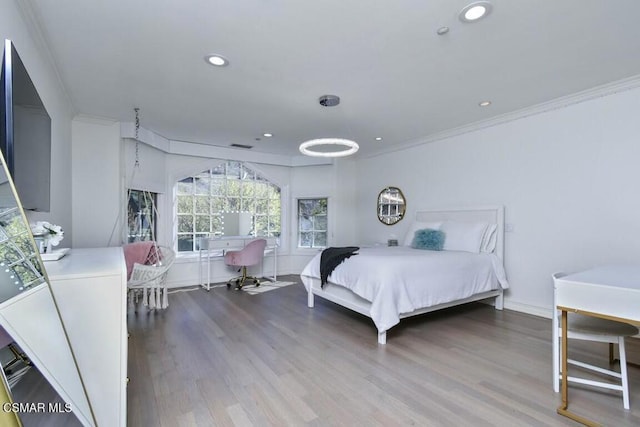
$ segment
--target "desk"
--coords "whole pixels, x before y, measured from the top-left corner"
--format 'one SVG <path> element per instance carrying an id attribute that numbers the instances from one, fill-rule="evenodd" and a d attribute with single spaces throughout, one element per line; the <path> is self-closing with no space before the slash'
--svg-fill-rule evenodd
<path id="1" fill-rule="evenodd" d="M 562 355 L 561 365 L 562 375 L 562 404 L 558 409 L 558 413 L 586 425 L 597 425 L 589 420 L 572 413 L 568 409 L 567 364 L 567 312 L 571 312 L 624 322 L 640 326 L 640 265 L 631 266 L 627 265 L 612 265 L 599 267 L 562 277 L 556 281 L 556 299 L 557 309 L 562 312 L 562 346 L 565 350 Z"/>
<path id="2" fill-rule="evenodd" d="M 211 271 L 210 264 L 211 257 L 216 256 L 216 257 L 223 256 L 227 250 L 239 250 L 245 247 L 250 241 L 263 238 L 267 240 L 267 244 L 265 249 L 265 253 L 270 252 L 272 249 L 274 253 L 274 263 L 273 276 L 265 278 L 274 282 L 277 280 L 277 249 L 279 245 L 279 238 L 275 237 L 256 237 L 234 236 L 203 238 L 200 240 L 199 261 L 199 284 L 208 291 L 210 290 Z M 263 266 L 261 266 L 261 276 L 264 277 L 263 273 Z M 203 268 L 206 268 L 206 275 L 202 272 Z"/>

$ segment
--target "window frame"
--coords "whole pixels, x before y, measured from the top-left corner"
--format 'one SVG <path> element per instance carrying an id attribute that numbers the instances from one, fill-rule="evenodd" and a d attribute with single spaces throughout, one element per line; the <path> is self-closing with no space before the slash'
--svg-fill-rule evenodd
<path id="1" fill-rule="evenodd" d="M 188 174 L 175 180 L 173 184 L 173 211 L 174 225 L 173 236 L 175 249 L 178 255 L 187 256 L 199 252 L 199 239 L 213 234 L 218 234 L 222 232 L 215 228 L 220 226 L 214 224 L 215 218 L 221 218 L 223 212 L 235 211 L 229 205 L 229 200 L 237 199 L 239 211 L 247 211 L 252 212 L 254 232 L 260 219 L 266 224 L 266 236 L 274 236 L 279 237 L 283 235 L 285 214 L 286 210 L 284 206 L 284 187 L 250 163 L 239 160 L 227 159 L 192 174 Z M 229 166 L 234 163 L 238 165 L 240 171 L 248 171 L 249 178 L 243 177 L 236 178 L 240 182 L 239 197 L 229 197 L 229 184 L 234 179 Z M 190 211 L 181 212 L 180 205 L 180 196 L 189 195 L 193 198 Z M 199 196 L 208 199 L 208 213 L 198 213 L 197 203 Z M 204 178 L 206 174 L 209 181 L 207 193 L 199 192 L 197 183 L 198 177 Z M 181 227 L 180 219 L 191 215 L 191 232 L 180 231 Z M 180 236 L 191 235 L 191 250 L 180 250 L 181 244 Z M 198 217 L 209 217 L 208 231 L 198 231 Z M 256 197 L 260 194 L 256 190 L 260 181 L 268 185 L 266 197 Z M 191 178 L 189 194 L 180 192 L 179 184 Z M 252 187 L 249 191 L 250 196 L 243 195 L 243 187 L 246 182 L 252 182 Z M 256 210 L 259 201 L 264 202 L 265 212 Z M 272 209 L 279 209 L 279 219 L 272 213 Z M 220 168 L 224 168 L 224 173 L 213 173 Z M 272 223 L 279 226 L 279 231 L 272 227 Z M 276 199 L 278 206 L 274 207 L 271 205 Z M 245 210 L 245 201 L 251 208 Z M 221 179 L 221 182 L 214 183 L 216 179 Z M 255 237 L 263 237 L 262 233 Z"/>
<path id="2" fill-rule="evenodd" d="M 159 193 L 146 190 L 141 190 L 133 188 L 128 188 L 126 198 L 126 216 L 127 224 L 126 222 L 124 241 L 128 243 L 151 240 L 158 240 L 158 199 Z M 149 234 L 145 233 L 144 236 L 140 233 L 137 234 L 132 237 L 130 223 L 130 216 L 131 212 L 129 208 L 130 207 L 131 197 L 133 193 L 137 193 L 144 198 L 146 193 L 151 197 L 150 204 L 147 208 L 150 209 L 151 219 L 150 221 L 151 227 L 144 227 L 145 229 L 149 229 Z M 150 237 L 148 239 L 140 239 L 140 237 Z"/>
<path id="3" fill-rule="evenodd" d="M 295 210 L 296 250 L 304 252 L 309 251 L 315 251 L 324 249 L 330 246 L 330 238 L 331 234 L 330 229 L 330 197 L 326 196 L 300 196 L 295 198 Z M 309 230 L 313 233 L 320 231 L 324 231 L 326 234 L 326 242 L 325 246 L 301 246 L 301 235 L 303 231 L 301 228 L 300 202 L 310 200 L 324 200 L 326 204 L 326 210 L 325 214 L 326 218 L 326 225 L 324 230 L 315 229 Z"/>

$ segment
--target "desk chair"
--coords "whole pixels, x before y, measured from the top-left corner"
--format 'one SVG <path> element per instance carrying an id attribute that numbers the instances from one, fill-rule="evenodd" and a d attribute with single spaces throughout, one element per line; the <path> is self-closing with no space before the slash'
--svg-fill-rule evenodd
<path id="1" fill-rule="evenodd" d="M 602 368 L 597 366 L 572 359 L 567 359 L 568 363 L 578 367 L 612 377 L 617 379 L 617 384 L 610 382 L 597 381 L 584 378 L 568 376 L 567 381 L 597 387 L 621 391 L 623 399 L 623 405 L 625 409 L 629 409 L 629 395 L 625 343 L 624 338 L 638 334 L 638 328 L 625 323 L 573 313 L 568 313 L 567 339 L 572 339 L 597 342 L 609 343 L 609 365 L 614 364 L 613 345 L 618 343 L 620 366 L 620 372 Z M 561 343 L 560 314 L 556 308 L 556 281 L 566 275 L 565 273 L 556 273 L 552 275 L 554 282 L 553 351 L 553 385 L 555 393 L 559 392 L 560 381 L 561 377 L 560 364 L 562 352 Z"/>
<path id="2" fill-rule="evenodd" d="M 243 249 L 236 251 L 227 251 L 224 256 L 225 265 L 239 267 L 242 275 L 231 279 L 227 283 L 227 288 L 231 288 L 231 283 L 235 281 L 235 289 L 241 290 L 247 280 L 251 280 L 256 286 L 260 285 L 258 278 L 247 275 L 247 267 L 259 264 L 263 261 L 264 253 L 267 241 L 264 239 L 257 239 L 248 243 Z"/>

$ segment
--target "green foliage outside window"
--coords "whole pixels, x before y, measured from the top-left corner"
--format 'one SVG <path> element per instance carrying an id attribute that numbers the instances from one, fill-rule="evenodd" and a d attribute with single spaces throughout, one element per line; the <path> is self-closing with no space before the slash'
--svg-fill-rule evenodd
<path id="1" fill-rule="evenodd" d="M 327 205 L 329 201 L 325 198 L 317 198 L 313 199 L 298 199 L 298 247 L 305 248 L 325 248 L 328 244 L 328 210 Z"/>
<path id="2" fill-rule="evenodd" d="M 223 212 L 249 212 L 253 214 L 253 236 L 279 236 L 281 232 L 281 203 L 280 188 L 241 162 L 228 161 L 215 168 L 184 179 L 175 184 L 178 251 L 195 251 L 199 249 L 199 238 L 211 235 L 222 235 L 221 216 Z"/>

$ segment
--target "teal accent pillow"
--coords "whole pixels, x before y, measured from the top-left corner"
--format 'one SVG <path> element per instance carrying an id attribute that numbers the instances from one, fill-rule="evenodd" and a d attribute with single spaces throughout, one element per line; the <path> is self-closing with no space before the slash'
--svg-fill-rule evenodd
<path id="1" fill-rule="evenodd" d="M 445 233 L 439 230 L 431 229 L 422 229 L 416 231 L 412 243 L 411 247 L 418 249 L 440 251 L 443 249 L 445 238 Z"/>

